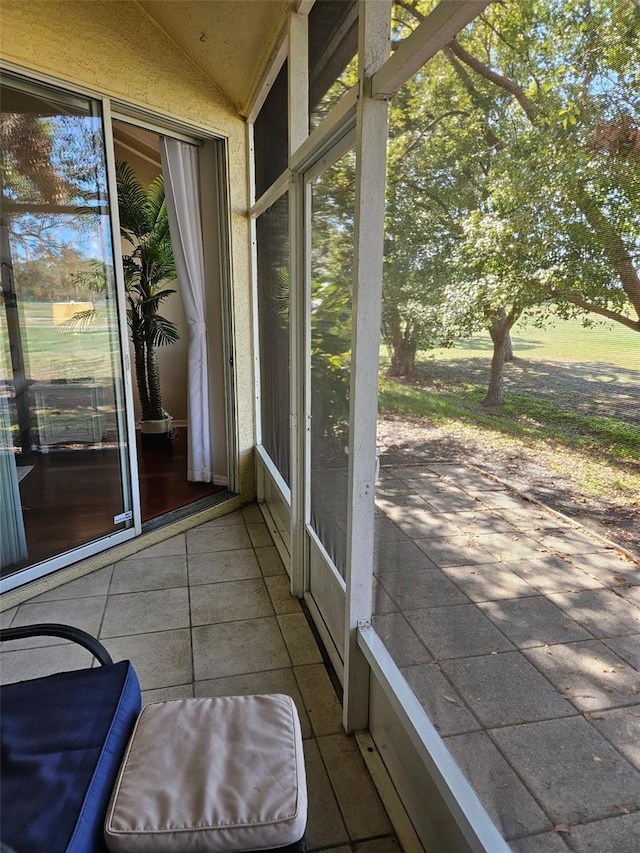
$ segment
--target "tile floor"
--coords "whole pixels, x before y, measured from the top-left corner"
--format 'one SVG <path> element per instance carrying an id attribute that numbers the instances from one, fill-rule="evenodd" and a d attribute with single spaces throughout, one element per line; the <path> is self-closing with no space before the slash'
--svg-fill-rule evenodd
<path id="1" fill-rule="evenodd" d="M 289 596 L 286 573 L 256 505 L 202 525 L 108 567 L 54 589 L 0 615 L 2 627 L 39 622 L 62 622 L 76 625 L 99 637 L 115 659 L 131 658 L 140 677 L 144 701 L 280 691 L 293 696 L 299 710 L 304 738 L 309 792 L 308 849 L 366 853 L 399 853 L 399 844 L 354 739 L 344 735 L 341 724 L 341 707 L 299 602 Z M 41 638 L 3 645 L 0 655 L 3 682 L 21 680 L 89 664 L 89 653 L 54 638 Z"/>

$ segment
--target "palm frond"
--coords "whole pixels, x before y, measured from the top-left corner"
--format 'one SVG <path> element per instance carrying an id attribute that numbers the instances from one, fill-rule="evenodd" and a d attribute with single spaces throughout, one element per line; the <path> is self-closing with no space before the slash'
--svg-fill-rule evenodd
<path id="1" fill-rule="evenodd" d="M 128 163 L 119 160 L 116 167 L 121 226 L 121 233 L 132 245 L 131 251 L 123 256 L 123 263 L 127 305 L 127 320 L 135 352 L 136 374 L 144 417 L 154 417 L 153 412 L 162 411 L 156 359 L 154 351 L 156 347 L 175 343 L 181 335 L 178 326 L 158 313 L 160 304 L 176 291 L 162 286 L 175 278 L 175 264 L 169 229 L 163 179 L 161 174 L 145 189 L 139 181 Z"/>
<path id="2" fill-rule="evenodd" d="M 69 318 L 61 323 L 56 327 L 56 331 L 63 334 L 69 334 L 76 331 L 85 331 L 95 326 L 97 314 L 95 309 L 87 309 L 87 310 L 76 312 Z"/>
<path id="3" fill-rule="evenodd" d="M 136 238 L 149 231 L 146 213 L 146 194 L 142 185 L 135 175 L 131 167 L 126 161 L 118 160 L 116 164 L 116 178 L 121 231 L 126 239 L 130 239 L 131 234 Z"/>

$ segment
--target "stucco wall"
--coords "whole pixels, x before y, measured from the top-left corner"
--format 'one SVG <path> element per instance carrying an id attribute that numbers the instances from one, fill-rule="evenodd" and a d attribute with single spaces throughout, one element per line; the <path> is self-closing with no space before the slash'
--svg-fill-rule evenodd
<path id="1" fill-rule="evenodd" d="M 62 0 L 29 0 L 1 0 L 0 5 L 0 56 L 7 62 L 89 88 L 97 93 L 150 109 L 162 116 L 185 122 L 227 139 L 231 228 L 231 249 L 234 316 L 238 444 L 240 452 L 240 489 L 248 494 L 253 492 L 253 373 L 249 265 L 249 228 L 247 214 L 246 141 L 245 126 L 230 101 L 164 34 L 137 5 L 126 0 Z"/>

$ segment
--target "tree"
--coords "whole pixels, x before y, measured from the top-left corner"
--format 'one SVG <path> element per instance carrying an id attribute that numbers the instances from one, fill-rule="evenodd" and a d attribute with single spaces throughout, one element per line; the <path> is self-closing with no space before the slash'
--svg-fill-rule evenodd
<path id="1" fill-rule="evenodd" d="M 418 278 L 407 292 L 392 282 L 384 311 L 400 313 L 418 297 L 439 320 L 438 335 L 445 338 L 487 327 L 494 341 L 494 370 L 488 404 L 500 403 L 502 355 L 508 329 L 520 315 L 533 313 L 539 323 L 552 314 L 605 317 L 640 332 L 640 97 L 640 76 L 637 54 L 640 8 L 631 0 L 558 0 L 491 5 L 402 89 L 392 107 L 388 219 L 393 225 L 393 252 L 413 259 Z M 405 20 L 423 18 L 417 3 L 400 3 Z M 397 219 L 393 197 L 401 194 L 407 210 Z M 426 334 L 418 328 L 412 345 L 423 343 Z M 405 140 L 395 157 L 393 138 Z"/>
<path id="2" fill-rule="evenodd" d="M 128 321 L 134 350 L 136 378 L 142 412 L 142 420 L 162 420 L 166 416 L 162 404 L 157 354 L 157 347 L 173 343 L 179 339 L 179 331 L 173 322 L 159 314 L 159 306 L 175 291 L 162 286 L 176 276 L 167 215 L 163 179 L 161 174 L 145 190 L 134 174 L 128 163 L 119 160 L 116 165 L 117 186 L 121 236 L 132 246 L 130 252 L 123 255 L 123 261 Z"/>

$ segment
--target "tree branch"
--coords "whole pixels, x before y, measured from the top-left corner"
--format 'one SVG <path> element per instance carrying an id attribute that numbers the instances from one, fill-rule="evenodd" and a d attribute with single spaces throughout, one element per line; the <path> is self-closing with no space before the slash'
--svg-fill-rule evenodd
<path id="1" fill-rule="evenodd" d="M 640 319 L 635 321 L 625 315 L 591 303 L 578 294 L 566 294 L 551 288 L 547 291 L 551 296 L 559 301 L 567 301 L 573 304 L 587 312 L 599 315 L 623 325 L 636 332 L 640 332 Z"/>
<path id="2" fill-rule="evenodd" d="M 453 54 L 449 45 L 444 48 L 444 53 L 474 105 L 482 109 L 485 116 L 485 138 L 489 147 L 498 150 L 502 150 L 507 146 L 493 131 L 486 118 L 486 114 L 488 110 L 488 105 L 486 99 L 477 89 L 474 85 L 470 76 Z"/>
<path id="3" fill-rule="evenodd" d="M 609 261 L 619 277 L 623 288 L 638 317 L 640 317 L 640 276 L 636 270 L 631 256 L 624 242 L 597 204 L 583 187 L 577 186 L 574 191 L 573 200 L 593 230 Z M 630 327 L 638 329 L 638 325 Z"/>
<path id="4" fill-rule="evenodd" d="M 457 58 L 485 79 L 502 89 L 510 93 L 520 105 L 532 124 L 536 124 L 536 111 L 533 103 L 515 82 L 497 73 L 475 57 L 467 52 L 454 38 L 447 46 Z"/>
<path id="5" fill-rule="evenodd" d="M 467 111 L 459 110 L 454 110 L 447 111 L 434 119 L 421 131 L 417 137 L 407 148 L 402 156 L 403 157 L 407 155 L 419 145 L 420 143 L 431 130 L 447 117 L 458 115 L 465 117 L 469 115 Z"/>

